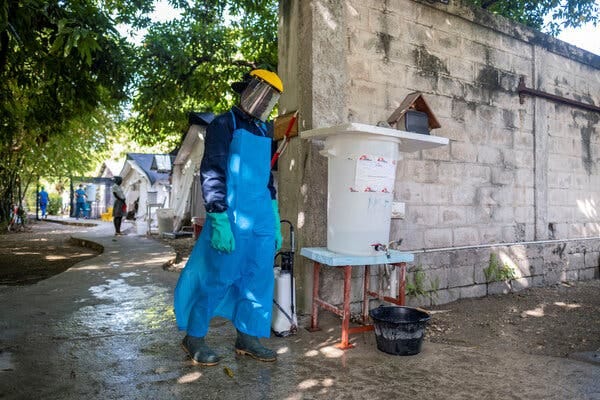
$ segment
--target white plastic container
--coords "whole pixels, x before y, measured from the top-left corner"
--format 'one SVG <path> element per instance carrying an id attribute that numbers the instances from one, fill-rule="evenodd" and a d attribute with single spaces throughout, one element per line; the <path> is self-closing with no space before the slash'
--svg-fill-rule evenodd
<path id="1" fill-rule="evenodd" d="M 374 244 L 388 244 L 389 238 L 392 205 L 397 162 L 400 157 L 398 139 L 393 137 L 358 133 L 346 133 L 328 137 L 325 141 L 325 149 L 320 153 L 328 157 L 328 205 L 327 248 L 331 251 L 352 255 L 375 255 Z"/>
<path id="2" fill-rule="evenodd" d="M 169 232 L 173 232 L 174 226 L 174 210 L 170 208 L 161 208 L 156 210 L 156 214 L 158 222 L 158 228 L 159 234 L 167 233 Z"/>
<path id="3" fill-rule="evenodd" d="M 136 231 L 137 235 L 141 235 L 144 236 L 147 234 L 148 230 L 148 226 L 147 222 L 142 219 L 139 219 L 135 221 Z"/>
<path id="4" fill-rule="evenodd" d="M 282 271 L 281 268 L 274 268 L 275 279 L 274 300 L 272 315 L 272 329 L 275 335 L 284 337 L 296 333 L 297 329 L 297 317 L 295 311 L 292 313 L 292 299 L 295 305 L 295 278 L 292 277 L 290 271 Z M 293 285 L 289 280 L 293 278 Z"/>
<path id="5" fill-rule="evenodd" d="M 394 129 L 357 123 L 348 123 L 341 125 L 310 130 L 300 133 L 301 137 L 307 139 L 324 139 L 324 150 L 320 153 L 328 158 L 327 249 L 342 254 L 365 256 L 378 254 L 373 245 L 378 243 L 387 245 L 390 241 L 389 237 L 396 167 L 397 163 L 401 158 L 401 152 L 412 152 L 447 145 L 449 139 L 434 136 L 401 131 Z"/>

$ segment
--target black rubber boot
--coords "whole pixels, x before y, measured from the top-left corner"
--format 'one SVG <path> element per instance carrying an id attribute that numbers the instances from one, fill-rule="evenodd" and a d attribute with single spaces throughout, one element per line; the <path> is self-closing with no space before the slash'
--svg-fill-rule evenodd
<path id="1" fill-rule="evenodd" d="M 184 350 L 188 353 L 192 360 L 195 364 L 199 364 L 205 366 L 212 366 L 218 364 L 220 359 L 205 342 L 203 337 L 195 337 L 186 335 L 182 342 L 182 346 Z"/>
<path id="2" fill-rule="evenodd" d="M 235 344 L 235 350 L 237 354 L 244 355 L 248 355 L 258 360 L 267 362 L 271 362 L 276 361 L 277 357 L 277 353 L 274 351 L 263 346 L 259 341 L 257 337 L 248 335 L 238 330 L 237 333 L 238 333 L 237 338 Z"/>

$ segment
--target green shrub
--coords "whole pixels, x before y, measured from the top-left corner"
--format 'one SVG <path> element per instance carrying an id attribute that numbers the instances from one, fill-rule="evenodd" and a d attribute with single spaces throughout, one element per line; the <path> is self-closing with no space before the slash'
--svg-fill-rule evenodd
<path id="1" fill-rule="evenodd" d="M 49 197 L 49 203 L 47 207 L 47 214 L 52 215 L 59 215 L 61 211 L 62 205 L 62 200 L 60 195 L 56 194 L 50 194 Z"/>
<path id="2" fill-rule="evenodd" d="M 501 263 L 497 255 L 493 253 L 490 255 L 490 259 L 488 267 L 483 270 L 487 283 L 498 282 L 510 280 L 516 278 L 515 271 L 511 267 L 506 264 Z"/>

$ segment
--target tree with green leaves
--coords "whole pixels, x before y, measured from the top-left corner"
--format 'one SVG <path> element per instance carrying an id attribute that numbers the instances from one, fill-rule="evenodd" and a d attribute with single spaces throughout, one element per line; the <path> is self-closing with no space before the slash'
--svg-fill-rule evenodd
<path id="1" fill-rule="evenodd" d="M 147 33 L 137 53 L 137 70 L 132 108 L 132 117 L 128 123 L 136 140 L 149 145 L 162 142 L 176 144 L 187 127 L 188 112 L 205 110 L 217 113 L 228 109 L 236 99 L 229 85 L 255 67 L 277 70 L 277 34 L 278 4 L 276 0 L 212 0 L 179 4 L 180 17 L 174 20 L 150 25 Z"/>
<path id="2" fill-rule="evenodd" d="M 501 15 L 509 19 L 556 36 L 565 28 L 576 28 L 584 24 L 589 23 L 597 24 L 599 20 L 600 10 L 600 2 L 597 0 L 466 0 L 467 2 L 475 5 L 495 14 Z M 546 26 L 545 21 L 550 16 L 550 20 Z"/>
<path id="3" fill-rule="evenodd" d="M 11 203 L 20 203 L 27 187 L 40 176 L 59 175 L 65 176 L 85 170 L 98 149 L 102 149 L 107 142 L 105 134 L 114 128 L 115 115 L 119 115 L 119 103 L 127 98 L 127 87 L 131 76 L 132 48 L 114 29 L 114 22 L 106 11 L 98 7 L 97 2 L 86 0 L 65 2 L 61 1 L 22 0 L 18 2 L 3 0 L 0 4 L 0 124 L 0 220 L 6 220 Z"/>

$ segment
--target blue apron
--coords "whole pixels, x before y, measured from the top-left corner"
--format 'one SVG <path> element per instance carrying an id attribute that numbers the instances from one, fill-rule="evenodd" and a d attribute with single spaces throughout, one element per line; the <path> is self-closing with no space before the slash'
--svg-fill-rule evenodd
<path id="1" fill-rule="evenodd" d="M 271 138 L 264 136 L 257 136 L 246 130 L 236 128 L 235 117 L 232 112 L 234 130 L 230 148 L 226 177 L 228 214 L 235 240 L 235 250 L 229 254 L 216 250 L 209 245 L 213 226 L 208 218 L 177 283 L 174 302 L 176 319 L 179 329 L 186 330 L 189 336 L 204 337 L 207 333 L 210 321 L 215 315 L 230 319 L 236 328 L 249 335 L 260 337 L 270 337 L 270 332 L 274 282 L 273 263 L 275 252 L 275 222 L 268 185 L 270 174 Z"/>

